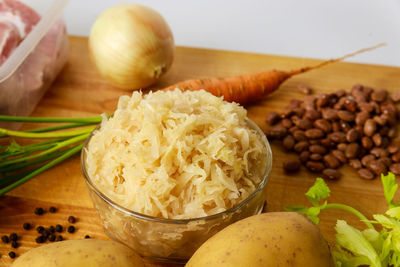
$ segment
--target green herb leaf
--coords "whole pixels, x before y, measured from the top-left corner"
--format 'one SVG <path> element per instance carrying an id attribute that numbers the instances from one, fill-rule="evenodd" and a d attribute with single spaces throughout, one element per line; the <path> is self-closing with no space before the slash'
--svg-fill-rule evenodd
<path id="1" fill-rule="evenodd" d="M 400 239 L 399 233 L 400 234 L 398 230 L 393 230 L 395 231 L 391 231 L 386 234 L 386 230 L 385 232 L 384 230 L 386 238 L 383 243 L 382 246 L 382 251 L 380 255 L 380 258 L 383 266 L 396 266 L 396 267 L 400 266 L 400 253 L 399 249 Z"/>
<path id="2" fill-rule="evenodd" d="M 341 204 L 328 204 L 326 200 L 320 205 L 321 200 L 330 197 L 330 190 L 329 188 L 322 178 L 317 178 L 313 186 L 307 191 L 306 195 L 309 200 L 313 205 L 313 207 L 295 206 L 285 208 L 286 211 L 292 211 L 300 213 L 307 216 L 311 220 L 316 224 L 318 224 L 319 220 L 318 216 L 321 210 L 328 209 L 338 209 L 350 212 L 361 219 L 369 228 L 374 229 L 374 227 L 362 213 L 351 207 L 347 205 Z"/>
<path id="3" fill-rule="evenodd" d="M 380 254 L 380 258 L 382 263 L 386 266 L 390 260 L 390 258 L 392 243 L 391 238 L 392 240 L 392 235 L 389 233 L 386 237 L 382 244 L 382 246 Z"/>
<path id="4" fill-rule="evenodd" d="M 306 194 L 305 194 L 310 201 L 314 205 L 313 207 L 295 206 L 285 208 L 286 211 L 290 211 L 297 212 L 306 216 L 312 221 L 316 224 L 318 224 L 320 220 L 318 216 L 321 210 L 327 206 L 327 200 L 320 206 L 319 201 L 326 198 L 330 196 L 330 191 L 323 179 L 317 178 L 313 186 L 308 190 Z"/>
<path id="5" fill-rule="evenodd" d="M 381 174 L 382 185 L 383 183 L 384 195 L 386 200 L 389 206 L 389 208 L 392 208 L 398 206 L 400 205 L 398 203 L 394 203 L 393 200 L 396 192 L 398 188 L 398 183 L 397 185 L 395 175 L 392 173 L 390 172 L 386 175 Z"/>
<path id="6" fill-rule="evenodd" d="M 24 151 L 24 147 L 19 145 L 18 143 L 13 140 L 12 140 L 9 146 L 7 147 L 6 152 L 7 153 L 13 154 L 14 153 L 23 153 Z"/>
<path id="7" fill-rule="evenodd" d="M 297 212 L 306 216 L 313 222 L 316 224 L 318 224 L 320 220 L 318 217 L 319 214 L 321 209 L 319 208 L 321 207 L 311 207 L 295 206 L 291 206 L 293 207 L 288 207 L 284 209 L 287 211 Z"/>
<path id="8" fill-rule="evenodd" d="M 376 221 L 375 223 L 377 222 L 386 228 L 393 229 L 398 228 L 400 231 L 400 222 L 397 220 L 393 218 L 389 218 L 384 215 L 380 214 L 375 214 L 377 215 L 373 215 L 373 217 Z"/>
<path id="9" fill-rule="evenodd" d="M 363 236 L 369 241 L 376 251 L 378 253 L 380 253 L 382 249 L 382 247 L 384 240 L 383 236 L 379 232 L 374 229 L 371 229 L 369 228 L 362 231 Z"/>
<path id="10" fill-rule="evenodd" d="M 367 262 L 369 266 L 374 267 L 382 267 L 380 259 L 377 253 L 371 244 L 363 235 L 360 231 L 350 226 L 343 220 L 338 220 L 335 228 L 337 233 L 336 236 L 336 243 L 343 248 L 351 252 L 355 256 L 365 260 L 364 264 Z M 357 264 L 353 266 L 358 266 Z"/>
<path id="11" fill-rule="evenodd" d="M 385 234 L 388 229 L 392 230 L 386 235 L 386 238 L 382 245 L 380 256 L 381 262 L 388 262 L 390 266 L 399 266 L 400 262 L 400 221 L 394 218 L 389 218 L 384 215 L 378 214 L 373 216 L 377 223 L 381 224 L 384 229 Z"/>
<path id="12" fill-rule="evenodd" d="M 369 266 L 369 261 L 366 257 L 353 255 L 340 247 L 336 247 L 331 251 L 334 261 L 335 267 L 346 267 L 365 266 Z"/>
<path id="13" fill-rule="evenodd" d="M 389 209 L 384 213 L 387 215 L 393 218 L 395 218 L 399 220 L 400 220 L 400 207 L 394 207 Z"/>
<path id="14" fill-rule="evenodd" d="M 307 197 L 314 206 L 317 206 L 320 200 L 327 198 L 330 196 L 330 190 L 329 188 L 322 178 L 317 178 L 313 186 L 307 191 L 306 195 Z"/>
<path id="15" fill-rule="evenodd" d="M 394 252 L 398 252 L 396 253 L 400 254 L 400 221 L 394 218 L 389 218 L 383 215 L 373 215 L 374 219 L 378 222 L 384 227 L 390 229 L 389 235 L 391 235 L 391 247 L 393 251 Z"/>
<path id="16" fill-rule="evenodd" d="M 314 206 L 310 207 L 297 206 L 286 208 L 286 210 L 298 212 L 305 215 L 317 224 L 320 221 L 318 217 L 320 212 L 325 209 L 336 209 L 346 211 L 351 213 L 358 217 L 369 228 L 362 232 L 350 226 L 344 221 L 338 219 L 336 227 L 336 245 L 332 252 L 336 267 L 352 267 L 359 266 L 382 267 L 400 267 L 400 203 L 393 202 L 398 186 L 395 177 L 391 172 L 386 175 L 381 175 L 385 198 L 389 207 L 385 214 L 381 214 L 373 215 L 374 221 L 369 220 L 359 211 L 347 205 L 338 203 L 327 203 L 326 199 L 321 205 L 322 200 L 330 196 L 330 191 L 327 185 L 321 178 L 317 178 L 313 186 L 307 191 L 306 196 Z M 373 224 L 378 224 L 382 230 L 379 232 L 375 230 Z"/>

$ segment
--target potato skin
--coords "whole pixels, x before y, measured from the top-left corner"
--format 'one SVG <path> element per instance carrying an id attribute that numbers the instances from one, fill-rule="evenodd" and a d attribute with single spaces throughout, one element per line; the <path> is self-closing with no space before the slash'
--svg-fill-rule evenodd
<path id="1" fill-rule="evenodd" d="M 294 212 L 272 212 L 256 215 L 239 221 L 227 227 L 206 241 L 195 253 L 188 262 L 186 267 L 211 267 L 215 266 L 254 267 L 263 266 L 278 267 L 330 267 L 334 267 L 328 244 L 320 232 L 318 227 L 304 216 Z"/>
<path id="2" fill-rule="evenodd" d="M 14 267 L 68 267 L 95 267 L 99 266 L 104 267 L 143 267 L 145 266 L 140 256 L 129 248 L 119 243 L 112 241 L 89 239 L 85 239 L 83 240 L 71 240 L 58 242 L 45 245 L 32 249 L 16 259 L 11 266 Z"/>

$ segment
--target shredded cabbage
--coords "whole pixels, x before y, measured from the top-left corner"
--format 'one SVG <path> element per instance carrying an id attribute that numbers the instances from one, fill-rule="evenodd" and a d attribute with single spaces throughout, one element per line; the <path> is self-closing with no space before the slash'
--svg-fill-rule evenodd
<path id="1" fill-rule="evenodd" d="M 214 214 L 227 210 L 243 200 L 253 192 L 260 181 L 265 170 L 266 149 L 259 134 L 246 123 L 247 111 L 236 103 L 229 103 L 204 91 L 184 92 L 177 89 L 169 92 L 160 91 L 144 95 L 140 92 L 134 92 L 131 97 L 123 96 L 119 99 L 118 107 L 113 117 L 104 119 L 99 130 L 95 132 L 88 145 L 86 162 L 88 174 L 99 190 L 121 206 L 140 213 L 156 217 L 175 219 L 197 218 Z"/>

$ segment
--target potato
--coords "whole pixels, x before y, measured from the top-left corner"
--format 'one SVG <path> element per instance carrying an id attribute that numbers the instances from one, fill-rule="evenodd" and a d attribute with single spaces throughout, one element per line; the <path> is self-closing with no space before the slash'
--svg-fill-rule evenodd
<path id="1" fill-rule="evenodd" d="M 129 248 L 119 243 L 112 241 L 89 239 L 85 239 L 83 240 L 71 240 L 48 244 L 32 249 L 21 256 L 12 264 L 12 267 L 68 267 L 125 267 L 125 266 L 140 267 L 145 266 L 140 256 Z"/>
<path id="2" fill-rule="evenodd" d="M 304 216 L 294 212 L 272 212 L 253 216 L 237 222 L 223 229 L 204 243 L 194 254 L 188 262 L 186 267 L 211 267 L 215 266 L 256 267 L 260 266 L 281 267 L 287 266 L 296 267 L 329 267 L 333 266 L 333 262 L 328 244 L 320 232 L 318 227 Z"/>

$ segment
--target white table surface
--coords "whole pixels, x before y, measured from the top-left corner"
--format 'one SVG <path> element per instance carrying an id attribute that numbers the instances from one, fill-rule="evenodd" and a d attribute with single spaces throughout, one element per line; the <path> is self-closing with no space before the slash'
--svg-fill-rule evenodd
<path id="1" fill-rule="evenodd" d="M 387 46 L 374 51 L 363 54 L 347 60 L 353 62 L 400 66 L 400 0 L 277 0 L 273 1 L 251 0 L 200 0 L 137 0 L 136 2 L 150 7 L 162 14 L 169 24 L 173 32 L 176 45 L 271 54 L 316 58 L 323 59 L 335 57 L 369 46 L 386 41 Z M 69 34 L 88 36 L 92 25 L 96 17 L 107 8 L 116 4 L 130 1 L 108 0 L 71 0 L 64 12 Z"/>

